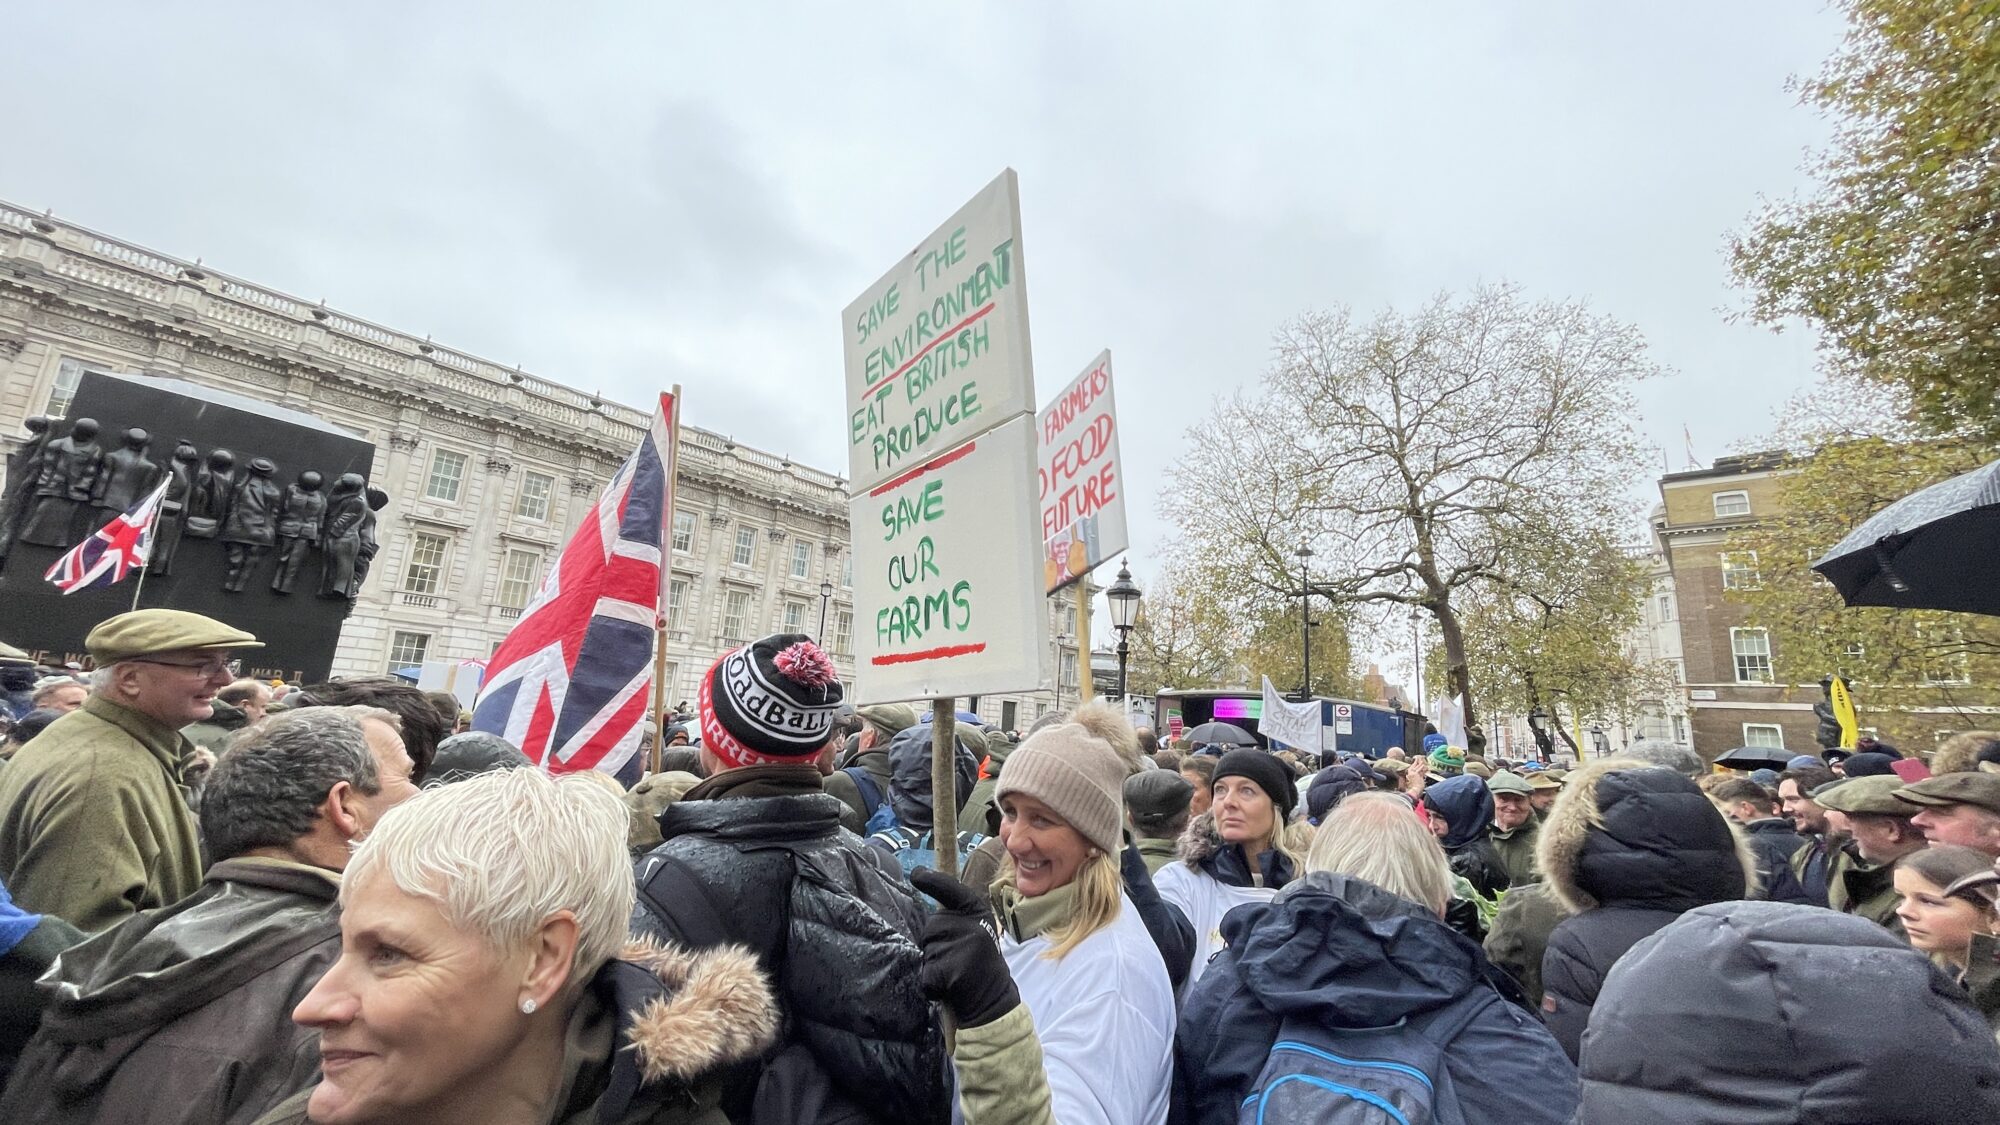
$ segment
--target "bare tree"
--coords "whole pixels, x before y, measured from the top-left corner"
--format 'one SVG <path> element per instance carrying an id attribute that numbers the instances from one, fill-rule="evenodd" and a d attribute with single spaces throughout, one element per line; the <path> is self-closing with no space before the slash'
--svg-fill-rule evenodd
<path id="1" fill-rule="evenodd" d="M 1514 581 L 1518 550 L 1560 542 L 1595 551 L 1614 544 L 1631 515 L 1626 492 L 1643 463 L 1632 435 L 1634 382 L 1657 371 L 1637 330 L 1572 302 L 1526 302 L 1512 286 L 1476 288 L 1459 301 L 1443 293 L 1409 316 L 1388 311 L 1362 324 L 1346 309 L 1305 315 L 1276 334 L 1276 361 L 1258 396 L 1224 400 L 1211 420 L 1190 430 L 1190 451 L 1173 470 L 1167 506 L 1207 571 L 1274 592 L 1300 590 L 1299 545 L 1314 547 L 1312 590 L 1342 606 L 1419 606 L 1436 620 L 1446 655 L 1445 679 L 1472 723 L 1475 715 L 1458 594 L 1481 583 Z"/>

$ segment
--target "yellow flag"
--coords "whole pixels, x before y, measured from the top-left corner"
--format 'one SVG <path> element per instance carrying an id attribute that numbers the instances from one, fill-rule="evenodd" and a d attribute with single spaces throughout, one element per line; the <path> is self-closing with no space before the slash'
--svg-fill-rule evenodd
<path id="1" fill-rule="evenodd" d="M 1840 748 L 1854 749 L 1858 742 L 1858 716 L 1847 685 L 1842 677 L 1835 676 L 1830 679 L 1828 692 L 1831 708 L 1841 730 Z"/>

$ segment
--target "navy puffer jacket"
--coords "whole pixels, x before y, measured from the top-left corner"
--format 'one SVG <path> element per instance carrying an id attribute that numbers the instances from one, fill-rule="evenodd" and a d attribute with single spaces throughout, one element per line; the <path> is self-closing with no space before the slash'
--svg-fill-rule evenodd
<path id="1" fill-rule="evenodd" d="M 1346 876 L 1317 872 L 1302 876 L 1272 902 L 1240 906 L 1226 914 L 1221 928 L 1228 944 L 1186 996 L 1176 1039 L 1176 1120 L 1193 1125 L 1233 1125 L 1286 1020 L 1336 1028 L 1381 1028 L 1418 1013 L 1445 1006 L 1476 990 L 1512 986 L 1475 945 L 1418 905 Z M 1456 1096 L 1458 1120 L 1523 1125 L 1560 1125 L 1570 1120 L 1579 1099 L 1574 1070 L 1548 1031 L 1528 1012 L 1512 1003 L 1492 1003 L 1454 1039 L 1446 1053 L 1449 1082 L 1438 1082 Z"/>
<path id="2" fill-rule="evenodd" d="M 2000 1052 L 1987 1025 L 1958 986 L 1902 941 L 1865 919 L 1816 907 L 1766 902 L 1731 902 L 1693 909 L 1631 948 L 1606 979 L 1583 1042 L 1583 1122 L 1646 1125 L 1716 1122 L 1732 1125 L 1903 1125 L 2000 1120 Z"/>
<path id="3" fill-rule="evenodd" d="M 1756 886 L 1756 861 L 1746 841 L 1691 780 L 1678 773 L 1635 760 L 1614 758 L 1593 763 L 1569 775 L 1541 830 L 1536 853 L 1545 880 L 1573 915 L 1556 926 L 1543 959 L 1544 1018 L 1573 1060 L 1579 1057 L 1583 1032 L 1605 976 L 1627 950 L 1686 911 L 1703 905 L 1745 898 Z"/>

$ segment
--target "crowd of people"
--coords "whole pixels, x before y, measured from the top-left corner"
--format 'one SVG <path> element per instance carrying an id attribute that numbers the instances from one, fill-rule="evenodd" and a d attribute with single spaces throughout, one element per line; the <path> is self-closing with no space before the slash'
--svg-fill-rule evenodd
<path id="1" fill-rule="evenodd" d="M 231 654 L 258 646 L 254 636 L 198 614 L 144 609 L 103 621 L 85 640 L 94 670 L 44 669 L 0 651 L 0 687 L 13 714 L 0 780 L 0 1121 L 71 1123 L 907 1123 L 1134 1125 L 1344 1121 L 1874 1123 L 1987 1120 L 2000 1114 L 2000 734 L 1960 735 L 1923 762 L 1881 744 L 1795 759 L 1779 773 L 1714 774 L 1686 748 L 1651 742 L 1568 770 L 1427 741 L 1380 757 L 1161 743 L 1104 703 L 1086 703 L 1019 733 L 958 723 L 950 785 L 933 788 L 931 728 L 906 704 L 851 705 L 829 659 L 804 635 L 772 636 L 729 652 L 704 677 L 698 702 L 661 718 L 656 768 L 630 789 L 601 772 L 550 776 L 499 737 L 464 730 L 457 702 L 384 677 L 290 687 L 234 678 Z M 939 848 L 946 811 L 958 836 Z"/>

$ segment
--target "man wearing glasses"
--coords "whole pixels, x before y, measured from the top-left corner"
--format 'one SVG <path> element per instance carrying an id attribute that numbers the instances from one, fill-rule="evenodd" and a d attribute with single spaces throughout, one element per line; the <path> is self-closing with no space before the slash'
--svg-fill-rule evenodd
<path id="1" fill-rule="evenodd" d="M 90 695 L 76 711 L 56 721 L 0 771 L 0 880 L 24 909 L 62 918 L 85 931 L 102 930 L 141 910 L 170 905 L 199 888 L 202 876 L 197 829 L 182 789 L 182 765 L 193 748 L 179 728 L 211 717 L 214 695 L 234 678 L 228 661 L 230 650 L 263 647 L 252 635 L 200 614 L 164 609 L 145 609 L 108 618 L 89 633 L 84 643 L 97 668 Z"/>

